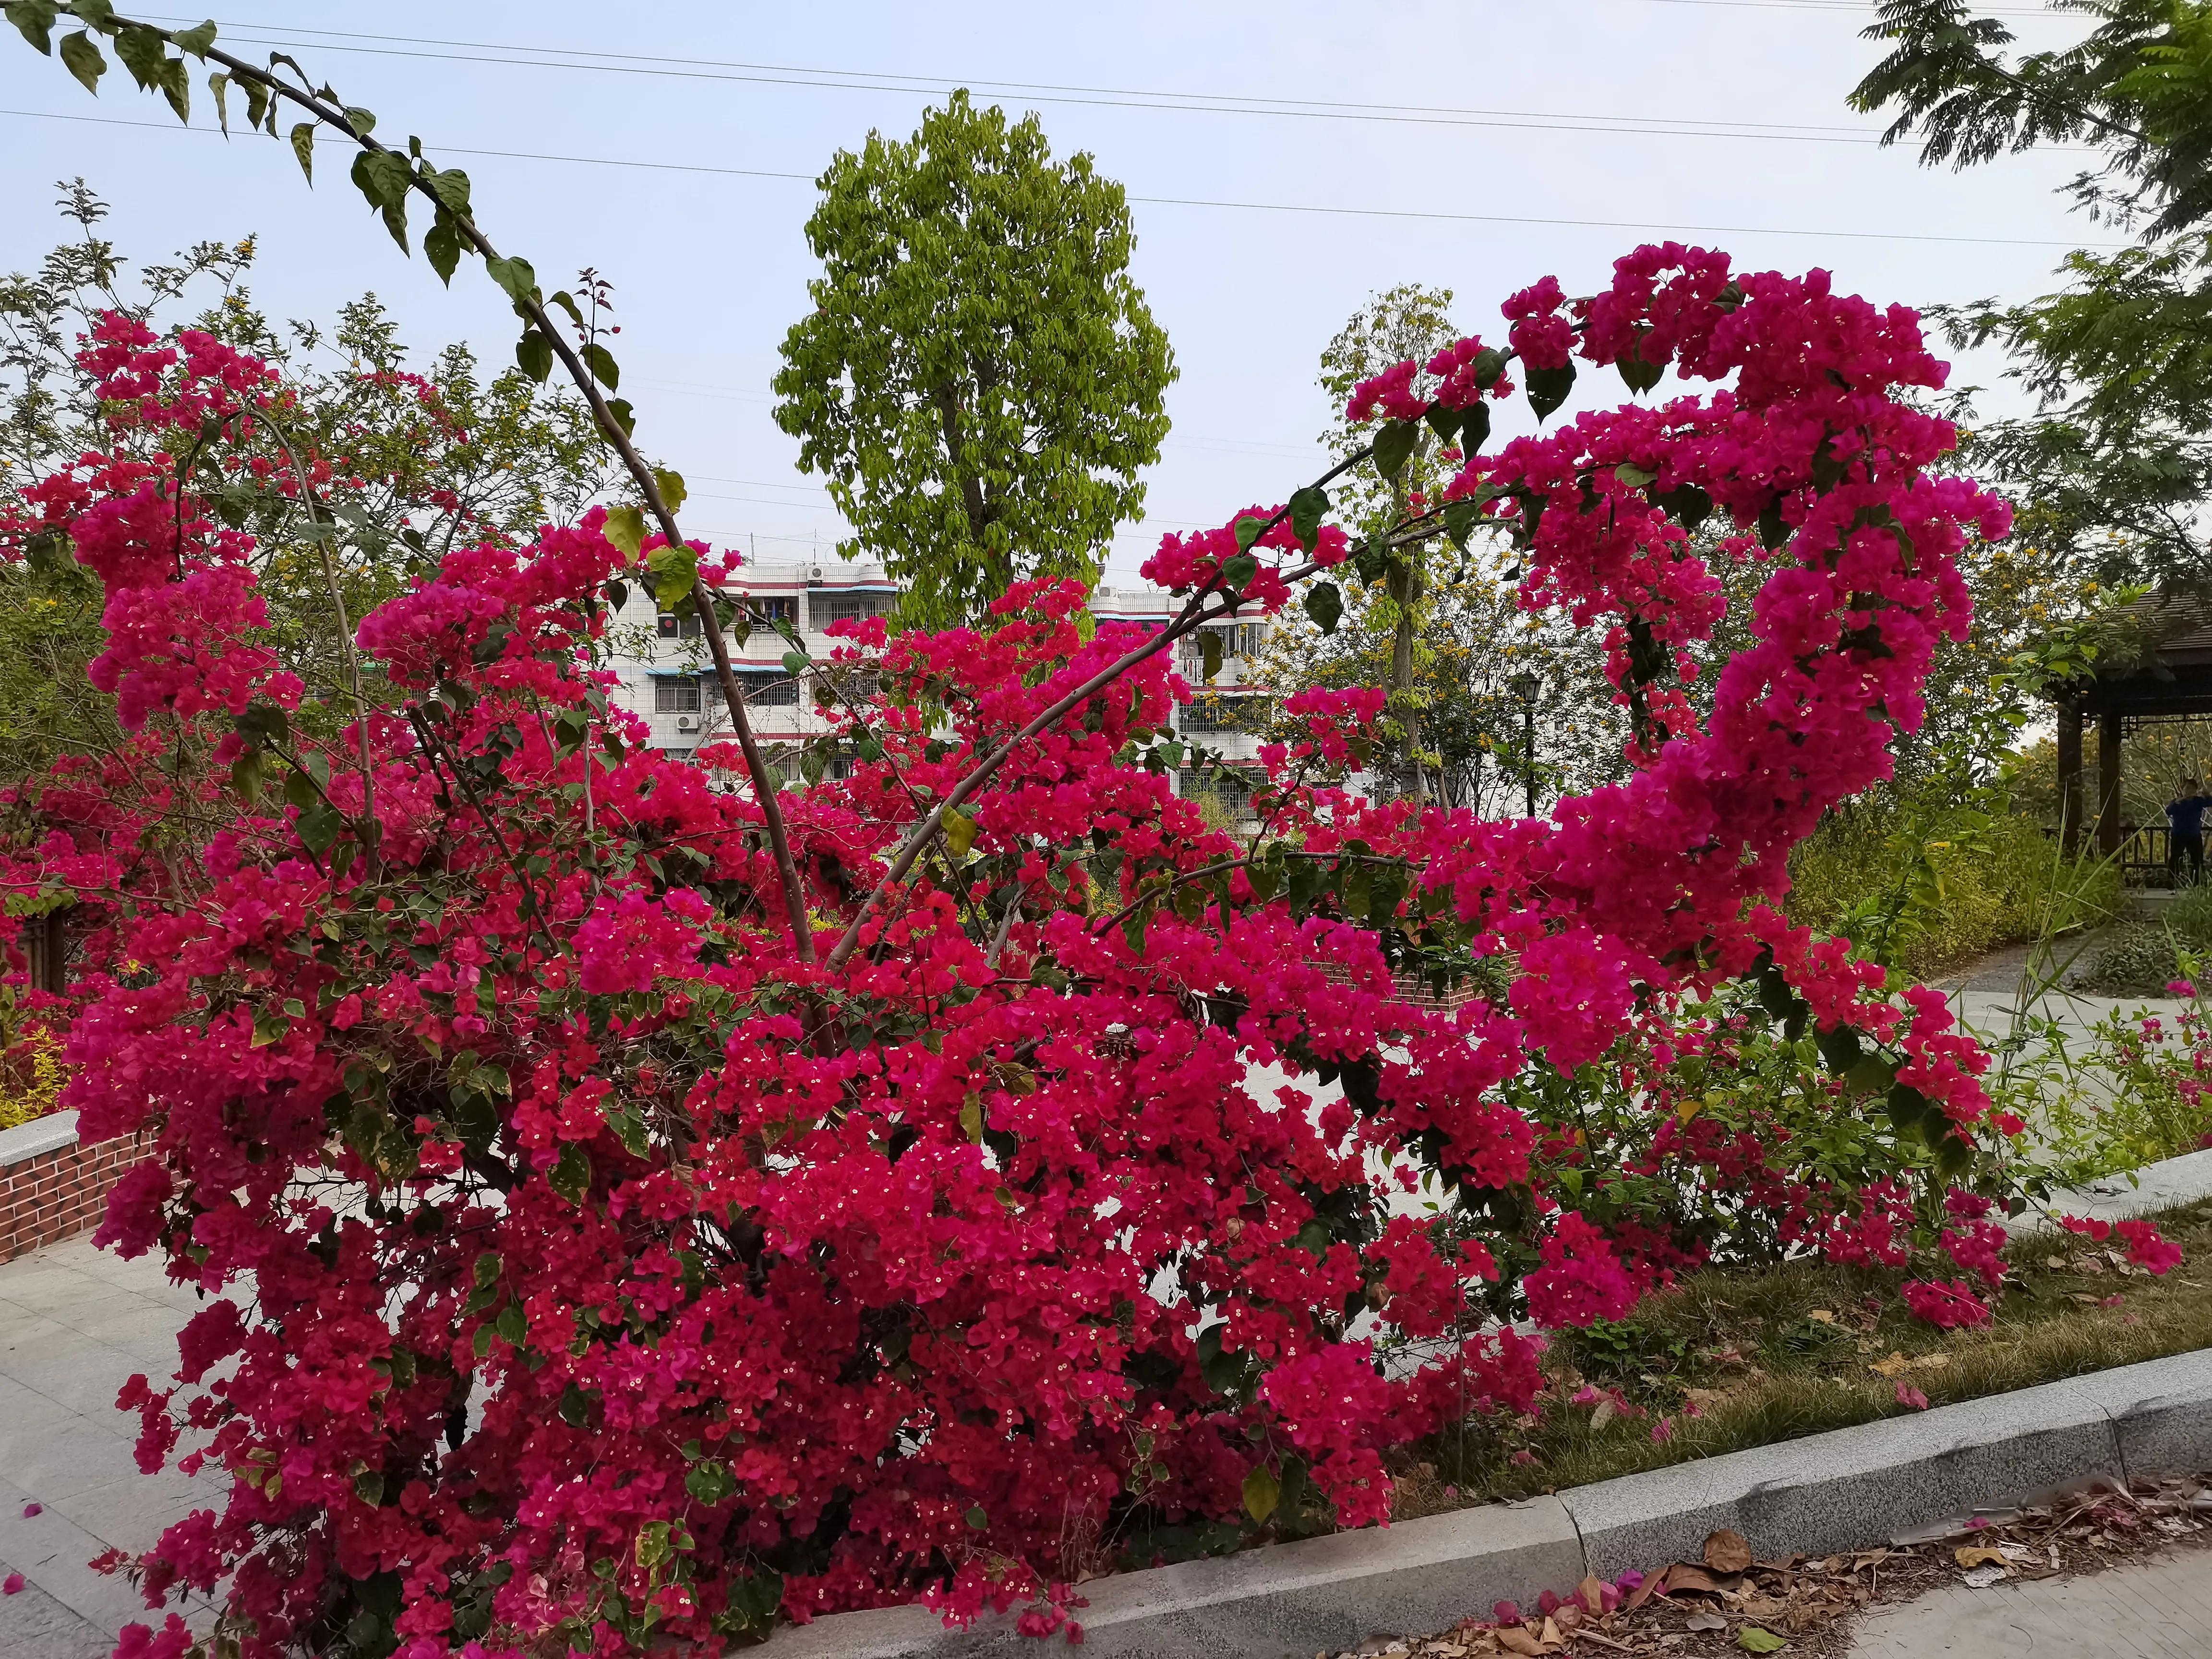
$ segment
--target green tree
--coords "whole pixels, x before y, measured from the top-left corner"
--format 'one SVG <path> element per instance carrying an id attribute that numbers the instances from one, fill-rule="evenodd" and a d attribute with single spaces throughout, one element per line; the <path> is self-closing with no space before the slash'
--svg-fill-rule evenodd
<path id="1" fill-rule="evenodd" d="M 1423 609 L 1431 584 L 1428 541 L 1404 546 L 1355 601 L 1352 634 L 1346 641 L 1388 638 L 1384 672 L 1361 683 L 1384 684 L 1390 696 L 1383 731 L 1405 789 L 1416 799 L 1427 799 L 1429 773 L 1450 764 L 1441 751 L 1423 745 L 1424 711 L 1460 689 L 1449 674 L 1440 689 L 1425 684 L 1437 664 L 1424 637 Z M 1331 400 L 1333 416 L 1322 442 L 1340 459 L 1372 440 L 1371 428 L 1352 424 L 1345 411 L 1357 384 L 1406 359 L 1425 364 L 1437 350 L 1462 337 L 1449 314 L 1452 290 L 1404 283 L 1375 295 L 1333 337 L 1322 354 L 1319 385 Z M 1372 468 L 1357 468 L 1334 488 L 1332 498 L 1345 525 L 1370 535 L 1403 520 L 1413 500 L 1438 488 L 1453 475 L 1460 452 L 1437 445 L 1426 426 L 1418 428 L 1414 447 L 1403 466 L 1388 480 Z"/>
<path id="2" fill-rule="evenodd" d="M 2140 579 L 2201 586 L 2212 581 L 2212 543 L 2200 507 L 2212 489 L 2212 279 L 2205 232 L 2212 223 L 2212 7 L 2195 0 L 2099 0 L 2063 8 L 2099 20 L 2083 40 L 2063 51 L 2015 53 L 2014 33 L 1997 18 L 1974 16 L 1964 0 L 1887 0 L 1869 34 L 1892 49 L 1852 94 L 1857 108 L 1894 112 L 1885 143 L 1917 137 L 1925 163 L 1964 167 L 2051 143 L 2097 147 L 2104 158 L 2065 186 L 2083 211 L 2137 233 L 2136 245 L 2118 252 L 2076 251 L 2063 264 L 2063 289 L 2021 305 L 1984 301 L 1933 312 L 1959 343 L 1998 341 L 2013 355 L 2011 374 L 2040 401 L 2038 416 L 1992 422 L 1973 434 L 1967 458 L 1972 470 L 2007 480 L 2022 500 L 2022 534 L 2039 546 L 2084 560 L 2109 582 Z"/>
<path id="3" fill-rule="evenodd" d="M 860 153 L 841 152 L 818 181 L 823 195 L 806 228 L 823 272 L 809 284 L 816 308 L 787 332 L 775 381 L 778 424 L 801 441 L 801 465 L 828 477 L 830 493 L 855 531 L 841 554 L 873 553 L 908 586 L 901 617 L 915 625 L 947 626 L 969 619 L 1015 580 L 1056 573 L 1095 580 L 1116 524 L 1139 514 L 1145 490 L 1136 474 L 1156 459 L 1169 424 L 1162 398 L 1176 374 L 1170 346 L 1127 269 L 1134 240 L 1122 187 L 1097 174 L 1085 153 L 1056 163 L 1036 115 L 1012 124 L 1000 108 L 974 109 L 963 90 L 902 143 L 872 133 Z"/>
<path id="4" fill-rule="evenodd" d="M 62 212 L 76 231 L 33 271 L 0 278 L 0 508 L 15 490 L 86 451 L 131 444 L 104 419 L 94 380 L 75 362 L 76 343 L 102 312 L 121 312 L 158 329 L 194 326 L 284 365 L 301 395 L 264 461 L 276 464 L 264 480 L 240 468 L 219 510 L 256 536 L 256 573 L 271 617 L 270 644 L 309 688 L 301 718 L 310 727 L 351 719 L 356 665 L 347 646 L 351 624 L 436 560 L 456 535 L 509 539 L 577 515 L 610 481 L 611 458 L 579 398 L 539 387 L 514 368 L 486 379 L 465 345 L 449 346 L 416 374 L 390 319 L 373 295 L 343 306 L 331 328 L 294 322 L 281 337 L 256 307 L 245 285 L 254 245 L 202 242 L 170 264 L 145 265 L 126 282 L 126 262 L 100 231 L 107 208 L 80 179 L 63 187 Z M 0 566 L 0 781 L 34 775 L 61 753 L 109 750 L 120 740 L 111 700 L 87 683 L 83 665 L 105 647 L 99 583 L 64 556 Z M 332 481 L 318 492 L 328 510 L 311 512 L 287 489 L 291 458 L 327 463 Z M 363 696 L 381 702 L 383 685 L 373 663 L 359 665 Z"/>

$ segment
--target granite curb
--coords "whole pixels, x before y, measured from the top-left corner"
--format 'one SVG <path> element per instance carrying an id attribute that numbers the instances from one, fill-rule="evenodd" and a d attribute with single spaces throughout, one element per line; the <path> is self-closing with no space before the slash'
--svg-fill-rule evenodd
<path id="1" fill-rule="evenodd" d="M 1949 1516 L 1995 1509 L 2101 1477 L 2130 1480 L 2212 1468 L 2212 1348 L 1603 1482 L 1520 1504 L 1493 1505 L 1202 1561 L 1114 1576 L 1085 1585 L 1085 1648 L 1115 1659 L 1161 1659 L 1212 1653 L 1291 1659 L 1355 1646 L 1370 1636 L 1440 1630 L 1506 1597 L 1530 1602 L 1541 1589 L 1568 1590 L 1590 1571 L 1605 1577 L 1698 1554 L 1708 1533 L 1725 1526 L 1742 1533 L 1759 1555 L 1824 1553 L 1886 1543 L 1897 1534 Z M 910 1607 L 840 1614 L 779 1632 L 765 1650 L 771 1659 L 967 1659 L 1035 1651 L 1003 1617 L 951 1632 L 927 1610 Z"/>

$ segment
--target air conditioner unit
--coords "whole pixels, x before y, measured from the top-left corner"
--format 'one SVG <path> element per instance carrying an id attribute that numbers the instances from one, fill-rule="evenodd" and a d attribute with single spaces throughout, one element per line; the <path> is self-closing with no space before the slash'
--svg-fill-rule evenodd
<path id="1" fill-rule="evenodd" d="M 676 726 L 678 732 L 692 732 L 698 729 L 698 717 L 691 714 L 681 714 L 677 717 Z"/>

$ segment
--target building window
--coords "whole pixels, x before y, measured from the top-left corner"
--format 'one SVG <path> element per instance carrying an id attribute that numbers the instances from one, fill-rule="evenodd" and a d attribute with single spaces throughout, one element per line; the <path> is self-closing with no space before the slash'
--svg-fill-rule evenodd
<path id="1" fill-rule="evenodd" d="M 768 597 L 752 596 L 750 601 L 750 606 L 758 617 L 771 623 L 780 621 L 796 624 L 798 620 L 798 602 L 796 597 L 786 595 Z"/>
<path id="2" fill-rule="evenodd" d="M 795 707 L 799 702 L 799 684 L 796 677 L 784 674 L 772 676 L 748 673 L 744 678 L 747 704 L 753 707 Z"/>
<path id="3" fill-rule="evenodd" d="M 659 614 L 657 620 L 658 636 L 662 639 L 694 638 L 700 636 L 702 630 L 701 620 L 696 612 L 688 612 L 681 616 L 665 611 Z"/>
<path id="4" fill-rule="evenodd" d="M 886 607 L 879 596 L 869 594 L 817 593 L 812 599 L 811 609 L 814 627 L 819 629 L 834 623 L 870 617 L 878 614 Z"/>
<path id="5" fill-rule="evenodd" d="M 1181 709 L 1179 719 L 1180 729 L 1186 733 L 1222 733 L 1252 732 L 1262 710 L 1261 699 L 1205 697 Z"/>
<path id="6" fill-rule="evenodd" d="M 654 713 L 658 714 L 697 713 L 702 707 L 700 683 L 696 679 L 660 677 L 654 679 Z"/>

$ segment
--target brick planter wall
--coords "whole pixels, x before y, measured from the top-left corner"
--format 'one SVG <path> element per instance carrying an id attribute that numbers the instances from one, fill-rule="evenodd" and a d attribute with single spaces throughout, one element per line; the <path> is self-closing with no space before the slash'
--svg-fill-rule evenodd
<path id="1" fill-rule="evenodd" d="M 79 1143 L 75 1111 L 52 1115 L 0 1133 L 0 1261 L 9 1261 L 45 1245 L 95 1228 L 104 1214 L 107 1194 L 123 1173 L 145 1156 L 145 1147 L 135 1138 L 125 1137 L 86 1146 Z"/>

